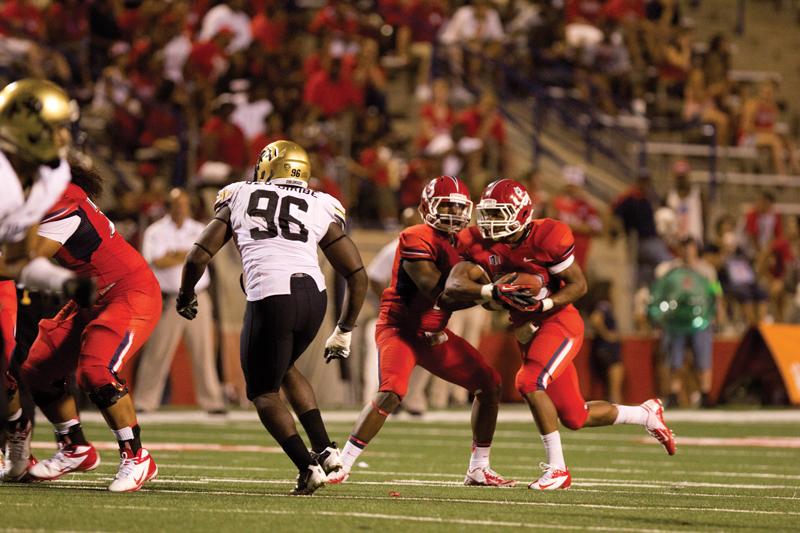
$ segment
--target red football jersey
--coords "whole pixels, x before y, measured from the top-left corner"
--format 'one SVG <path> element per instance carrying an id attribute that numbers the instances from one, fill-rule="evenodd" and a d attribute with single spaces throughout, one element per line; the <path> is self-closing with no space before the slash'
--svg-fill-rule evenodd
<path id="1" fill-rule="evenodd" d="M 400 232 L 398 248 L 394 260 L 391 285 L 382 293 L 379 323 L 415 332 L 424 331 L 436 332 L 444 329 L 451 314 L 436 307 L 427 297 L 420 293 L 415 283 L 402 267 L 403 261 L 432 261 L 441 274 L 439 283 L 442 289 L 452 267 L 460 260 L 458 252 L 455 247 L 455 239 L 424 224 L 418 224 Z"/>
<path id="2" fill-rule="evenodd" d="M 462 259 L 476 264 L 482 267 L 493 281 L 505 274 L 515 272 L 524 272 L 543 276 L 548 293 L 553 293 L 562 286 L 562 282 L 556 275 L 574 263 L 574 239 L 570 228 L 564 223 L 548 218 L 533 220 L 528 235 L 520 242 L 512 245 L 483 238 L 478 227 L 472 226 L 461 231 L 458 236 L 458 250 Z M 569 310 L 577 312 L 571 304 L 563 308 L 545 313 L 525 313 L 515 310 L 510 311 L 512 322 L 517 325 L 530 320 L 540 322 L 545 318 Z"/>
<path id="3" fill-rule="evenodd" d="M 139 253 L 116 232 L 114 225 L 87 196 L 83 189 L 74 184 L 70 184 L 60 199 L 50 210 L 40 224 L 39 235 L 61 242 L 62 246 L 54 257 L 60 265 L 82 276 L 96 278 L 98 290 L 102 290 L 108 286 L 136 280 L 141 275 L 154 277 L 146 262 Z"/>

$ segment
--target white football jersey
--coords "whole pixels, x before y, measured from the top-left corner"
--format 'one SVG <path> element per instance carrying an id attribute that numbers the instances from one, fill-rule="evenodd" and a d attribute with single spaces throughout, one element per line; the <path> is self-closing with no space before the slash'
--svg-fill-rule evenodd
<path id="1" fill-rule="evenodd" d="M 344 225 L 346 212 L 340 202 L 330 195 L 298 185 L 303 183 L 295 180 L 274 180 L 270 182 L 237 182 L 220 190 L 215 205 L 215 211 L 229 205 L 231 213 L 230 220 L 236 245 L 242 257 L 247 301 L 257 301 L 272 295 L 290 294 L 290 279 L 292 274 L 301 273 L 311 276 L 321 291 L 325 288 L 324 277 L 320 269 L 317 248 L 319 242 L 327 232 L 332 222 Z"/>
<path id="2" fill-rule="evenodd" d="M 38 223 L 51 207 L 59 200 L 71 179 L 71 174 L 69 165 L 64 159 L 55 170 L 42 165 L 38 170 L 39 175 L 32 185 L 26 198 L 16 172 L 5 155 L 0 150 L 0 210 L 0 243 L 22 241 L 30 227 Z"/>

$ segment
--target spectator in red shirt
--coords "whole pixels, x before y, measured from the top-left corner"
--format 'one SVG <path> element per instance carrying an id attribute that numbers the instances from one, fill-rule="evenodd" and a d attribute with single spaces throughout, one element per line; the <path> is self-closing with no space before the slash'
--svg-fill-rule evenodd
<path id="1" fill-rule="evenodd" d="M 774 239 L 779 239 L 783 238 L 783 231 L 780 214 L 775 211 L 774 206 L 774 195 L 768 191 L 762 191 L 754 205 L 746 215 L 745 222 L 745 234 L 748 238 L 753 250 L 757 252 L 767 249 L 771 244 Z"/>
<path id="2" fill-rule="evenodd" d="M 199 81 L 204 79 L 208 83 L 214 83 L 228 68 L 228 56 L 225 51 L 234 35 L 231 30 L 224 28 L 208 41 L 198 41 L 193 44 L 184 68 L 184 75 L 187 80 Z"/>
<path id="3" fill-rule="evenodd" d="M 288 17 L 285 9 L 281 8 L 274 8 L 265 6 L 251 21 L 251 33 L 253 38 L 267 54 L 274 54 L 280 51 L 284 43 L 286 37 L 288 26 Z"/>
<path id="4" fill-rule="evenodd" d="M 460 115 L 458 122 L 465 126 L 465 133 L 467 137 L 477 138 L 482 141 L 484 154 L 491 161 L 498 164 L 488 164 L 499 174 L 504 174 L 506 169 L 501 167 L 507 161 L 506 152 L 506 133 L 505 120 L 500 112 L 495 94 L 490 91 L 485 91 L 477 103 L 466 110 Z"/>
<path id="5" fill-rule="evenodd" d="M 566 24 L 578 23 L 582 23 L 595 26 L 599 26 L 603 15 L 603 0 L 568 0 L 565 8 Z"/>
<path id="6" fill-rule="evenodd" d="M 333 57 L 327 61 L 327 67 L 311 76 L 304 87 L 303 96 L 303 101 L 312 107 L 312 120 L 320 116 L 327 119 L 334 117 L 348 110 L 357 109 L 363 107 L 364 97 L 362 89 L 358 87 L 352 78 L 341 72 L 342 68 L 341 58 Z"/>
<path id="7" fill-rule="evenodd" d="M 585 174 L 581 167 L 568 166 L 563 169 L 563 176 L 566 184 L 562 192 L 554 197 L 552 201 L 553 217 L 567 224 L 572 230 L 575 242 L 575 258 L 580 267 L 585 270 L 592 238 L 602 230 L 602 222 L 597 211 L 585 198 L 583 194 L 583 188 L 585 184 Z"/>
<path id="8" fill-rule="evenodd" d="M 45 31 L 44 18 L 41 10 L 30 0 L 7 0 L 0 9 L 0 20 L 3 22 L 0 25 L 0 35 L 5 35 L 23 38 L 27 38 L 37 41 L 41 41 L 44 36 Z"/>
<path id="9" fill-rule="evenodd" d="M 346 2 L 339 0 L 328 0 L 327 5 L 317 12 L 309 25 L 309 32 L 319 34 L 331 33 L 338 37 L 347 36 L 353 36 L 357 34 L 359 30 L 359 24 L 358 15 L 354 8 Z"/>
<path id="10" fill-rule="evenodd" d="M 241 174 L 249 164 L 248 148 L 243 131 L 230 120 L 230 116 L 235 109 L 235 105 L 228 94 L 223 94 L 214 101 L 213 108 L 213 114 L 204 124 L 201 131 L 201 147 L 197 162 L 200 166 L 207 161 L 215 161 L 222 162 L 231 167 L 233 173 Z"/>
<path id="11" fill-rule="evenodd" d="M 415 62 L 417 69 L 415 95 L 419 101 L 427 101 L 431 95 L 429 80 L 431 69 L 433 49 L 433 44 L 441 27 L 445 21 L 446 9 L 441 0 L 411 0 L 405 4 L 402 20 L 397 29 L 396 45 L 399 55 L 407 61 Z"/>
<path id="12" fill-rule="evenodd" d="M 442 78 L 438 78 L 433 82 L 432 101 L 422 106 L 420 110 L 420 115 L 421 121 L 419 134 L 417 138 L 417 147 L 424 150 L 430 141 L 438 135 L 443 134 L 449 135 L 455 121 L 455 114 L 449 102 L 450 94 L 450 90 L 448 82 Z"/>

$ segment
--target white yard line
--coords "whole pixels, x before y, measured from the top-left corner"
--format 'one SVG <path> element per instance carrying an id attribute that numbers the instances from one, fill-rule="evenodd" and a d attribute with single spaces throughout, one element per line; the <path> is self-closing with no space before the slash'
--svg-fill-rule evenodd
<path id="1" fill-rule="evenodd" d="M 716 410 L 667 410 L 666 415 L 667 422 L 722 423 L 726 424 L 737 423 L 741 424 L 778 423 L 800 423 L 800 409 L 787 409 L 785 410 L 748 410 L 738 411 Z M 209 415 L 203 411 L 193 411 L 170 411 L 142 414 L 138 417 L 142 425 L 164 423 L 205 423 L 220 425 L 230 422 L 259 422 L 255 410 L 241 411 L 233 411 L 224 416 L 216 415 Z M 398 417 L 396 421 L 407 421 L 423 423 L 432 422 L 459 422 L 468 424 L 470 420 L 470 410 L 466 409 L 459 411 L 432 411 L 419 418 Z M 532 422 L 531 414 L 528 410 L 517 406 L 501 406 L 498 422 Z M 326 422 L 353 423 L 360 412 L 355 410 L 323 410 L 323 416 Z M 87 412 L 82 414 L 82 420 L 94 422 L 103 422 L 102 416 L 96 412 Z"/>
<path id="2" fill-rule="evenodd" d="M 303 509 L 298 511 L 257 509 L 229 509 L 197 508 L 192 511 L 219 514 L 246 514 L 292 516 L 299 515 L 305 516 L 312 515 L 384 520 L 402 522 L 415 522 L 457 525 L 488 526 L 533 529 L 548 528 L 562 530 L 611 531 L 618 531 L 648 533 L 667 533 L 666 530 L 638 528 L 591 526 L 586 525 L 576 526 L 538 522 L 534 524 L 522 522 L 446 518 L 431 516 L 415 516 L 380 513 L 352 512 L 342 511 L 312 511 Z M 122 505 L 109 505 L 98 506 L 103 509 L 119 510 L 175 512 L 175 508 L 165 507 Z M 14 531 L 37 531 L 35 530 L 10 530 Z"/>
<path id="3" fill-rule="evenodd" d="M 394 497 L 368 496 L 368 500 L 381 500 L 410 501 L 508 506 L 539 507 L 570 508 L 580 508 L 600 510 L 623 510 L 634 511 L 641 510 L 640 506 L 580 503 L 572 502 L 567 503 L 526 501 L 488 500 L 461 498 L 409 497 L 400 496 Z M 786 511 L 775 511 L 733 508 L 713 507 L 655 506 L 650 506 L 651 511 L 673 511 L 707 513 L 711 512 L 722 513 L 785 516 L 800 516 L 800 512 Z M 207 496 L 212 495 L 257 496 L 262 497 L 266 495 L 237 491 L 204 490 L 200 492 L 187 490 L 152 488 L 143 489 L 143 491 L 158 493 L 187 494 Z M 74 489 L 89 488 L 103 482 L 97 481 L 78 481 L 83 487 L 68 480 L 62 480 L 48 485 L 49 488 Z M 192 509 L 213 512 L 248 512 L 243 510 L 218 510 L 201 507 Z M 288 480 L 271 480 L 266 484 L 280 484 L 288 487 L 293 481 Z M 329 498 L 353 499 L 348 496 L 338 496 L 327 490 L 323 494 Z M 287 494 L 269 494 L 270 497 L 292 497 Z M 377 483 L 361 482 L 352 484 L 372 484 L 387 485 L 384 483 Z M 175 508 L 162 508 L 174 512 Z M 154 509 L 148 506 L 147 509 Z"/>

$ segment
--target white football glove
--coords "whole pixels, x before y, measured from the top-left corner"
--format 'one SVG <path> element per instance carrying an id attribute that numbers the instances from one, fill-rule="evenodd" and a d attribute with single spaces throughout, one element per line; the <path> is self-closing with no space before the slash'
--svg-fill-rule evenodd
<path id="1" fill-rule="evenodd" d="M 351 336 L 352 332 L 346 332 L 341 330 L 338 325 L 337 325 L 334 331 L 325 343 L 324 357 L 325 357 L 326 364 L 335 359 L 345 359 L 349 357 L 350 353 Z"/>

